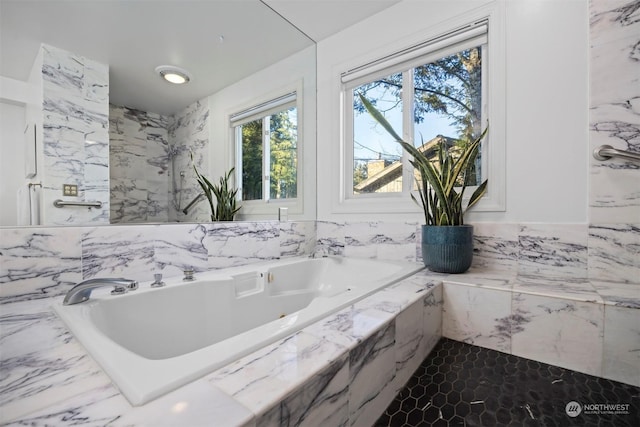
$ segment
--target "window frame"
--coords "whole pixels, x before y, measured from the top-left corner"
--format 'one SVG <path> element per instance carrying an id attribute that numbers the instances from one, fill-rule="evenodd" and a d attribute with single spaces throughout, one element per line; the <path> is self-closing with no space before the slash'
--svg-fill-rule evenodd
<path id="1" fill-rule="evenodd" d="M 234 178 L 239 190 L 237 197 L 239 203 L 242 207 L 240 212 L 240 216 L 267 215 L 278 217 L 278 208 L 284 207 L 288 209 L 288 214 L 295 215 L 303 213 L 304 166 L 302 161 L 304 154 L 304 132 L 303 119 L 304 111 L 303 107 L 302 82 L 296 84 L 265 95 L 246 104 L 244 108 L 238 108 L 228 115 L 229 135 L 233 156 L 231 162 L 235 168 Z M 273 113 L 292 107 L 296 107 L 297 134 L 296 149 L 297 167 L 296 198 L 278 199 L 265 198 L 265 192 L 269 192 L 269 186 L 265 184 L 265 176 L 262 177 L 263 187 L 263 197 L 259 200 L 242 200 L 242 151 L 238 139 L 239 126 L 257 119 L 263 119 Z M 264 152 L 265 137 L 263 124 L 263 173 L 268 152 Z M 278 101 L 292 95 L 293 99 L 278 103 Z"/>
<path id="2" fill-rule="evenodd" d="M 397 72 L 402 68 L 408 68 L 403 74 L 403 104 L 408 105 L 405 98 L 413 95 L 413 79 L 407 79 L 407 73 L 414 68 L 461 50 L 453 47 L 453 53 L 449 44 L 416 57 L 399 61 L 386 67 L 379 67 L 370 73 L 366 73 L 367 66 L 378 63 L 382 60 L 393 57 L 399 52 L 433 40 L 443 40 L 446 35 L 454 30 L 483 21 L 487 27 L 487 48 L 483 50 L 482 122 L 491 124 L 489 132 L 483 143 L 482 167 L 486 174 L 482 177 L 490 180 L 487 192 L 474 208 L 475 212 L 500 212 L 506 210 L 506 192 L 505 177 L 506 173 L 505 138 L 506 117 L 504 103 L 506 98 L 505 77 L 505 64 L 504 19 L 500 7 L 487 7 L 466 14 L 441 25 L 431 33 L 390 52 L 379 52 L 378 56 L 359 63 L 343 64 L 341 69 L 348 70 L 340 74 L 340 101 L 341 105 L 340 126 L 340 188 L 338 200 L 332 204 L 332 212 L 337 213 L 407 213 L 420 212 L 421 208 L 412 201 L 406 188 L 413 185 L 412 168 L 407 167 L 409 156 L 403 149 L 403 192 L 353 194 L 353 89 L 360 85 Z M 411 114 L 403 112 L 403 123 L 402 138 L 413 144 L 413 122 Z M 358 69 L 359 75 L 347 82 L 342 81 L 345 75 Z M 467 191 L 465 197 L 470 197 L 472 191 Z"/>

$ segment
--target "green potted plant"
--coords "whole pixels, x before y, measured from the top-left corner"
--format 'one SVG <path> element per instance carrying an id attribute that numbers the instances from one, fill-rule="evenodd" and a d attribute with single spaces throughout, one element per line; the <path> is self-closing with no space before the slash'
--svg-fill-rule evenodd
<path id="1" fill-rule="evenodd" d="M 195 172 L 197 181 L 208 201 L 211 211 L 211 221 L 233 221 L 237 212 L 241 209 L 241 206 L 237 206 L 237 188 L 230 188 L 229 182 L 235 168 L 231 168 L 225 176 L 221 177 L 218 185 L 213 184 L 204 176 L 200 173 L 194 163 L 193 167 Z M 193 163 L 193 153 L 191 157 Z"/>
<path id="2" fill-rule="evenodd" d="M 486 192 L 488 180 L 484 180 L 475 190 L 463 208 L 464 193 L 470 182 L 481 141 L 486 135 L 488 128 L 474 141 L 447 148 L 443 141 L 438 142 L 436 159 L 432 159 L 424 152 L 403 140 L 395 131 L 382 114 L 364 96 L 359 95 L 362 103 L 372 116 L 413 158 L 410 162 L 419 173 L 420 179 L 416 178 L 418 185 L 419 203 L 424 210 L 425 223 L 422 227 L 422 256 L 425 266 L 432 271 L 447 273 L 464 273 L 471 265 L 473 254 L 473 226 L 464 224 L 464 215 L 467 210 L 476 204 Z M 418 203 L 413 193 L 411 198 Z"/>

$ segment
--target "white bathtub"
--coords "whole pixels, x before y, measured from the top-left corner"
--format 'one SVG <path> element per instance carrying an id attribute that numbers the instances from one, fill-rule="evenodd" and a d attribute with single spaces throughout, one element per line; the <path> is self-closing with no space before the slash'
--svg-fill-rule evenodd
<path id="1" fill-rule="evenodd" d="M 133 406 L 141 405 L 310 324 L 421 269 L 420 264 L 329 257 L 316 259 L 297 258 L 197 274 L 196 281 L 184 282 L 179 278 L 165 280 L 167 287 L 151 289 L 150 282 L 140 284 L 140 289 L 118 296 L 111 296 L 106 289 L 94 291 L 88 302 L 63 307 L 61 300 L 53 308 L 80 342 L 106 372 Z"/>

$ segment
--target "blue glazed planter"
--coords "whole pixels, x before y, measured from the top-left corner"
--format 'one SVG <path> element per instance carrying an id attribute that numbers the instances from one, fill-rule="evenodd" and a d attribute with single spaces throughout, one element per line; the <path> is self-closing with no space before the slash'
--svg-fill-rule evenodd
<path id="1" fill-rule="evenodd" d="M 422 256 L 424 265 L 431 271 L 445 273 L 463 273 L 468 270 L 471 265 L 473 256 L 473 225 L 449 226 L 432 226 L 422 225 Z"/>

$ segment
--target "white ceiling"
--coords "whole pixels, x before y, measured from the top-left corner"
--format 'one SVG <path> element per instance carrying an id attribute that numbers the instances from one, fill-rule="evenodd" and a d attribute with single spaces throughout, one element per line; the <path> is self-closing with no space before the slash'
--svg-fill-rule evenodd
<path id="1" fill-rule="evenodd" d="M 0 0 L 0 76 L 26 81 L 40 44 L 45 43 L 106 64 L 110 65 L 110 99 L 112 103 L 163 114 L 171 114 L 215 92 L 228 85 L 292 54 L 396 3 L 401 0 L 254 0 Z M 156 66 L 166 64 L 175 65 L 189 70 L 193 78 L 188 85 L 174 86 L 161 80 L 154 72 Z M 306 37 L 281 18 L 286 19 L 312 39 Z"/>

